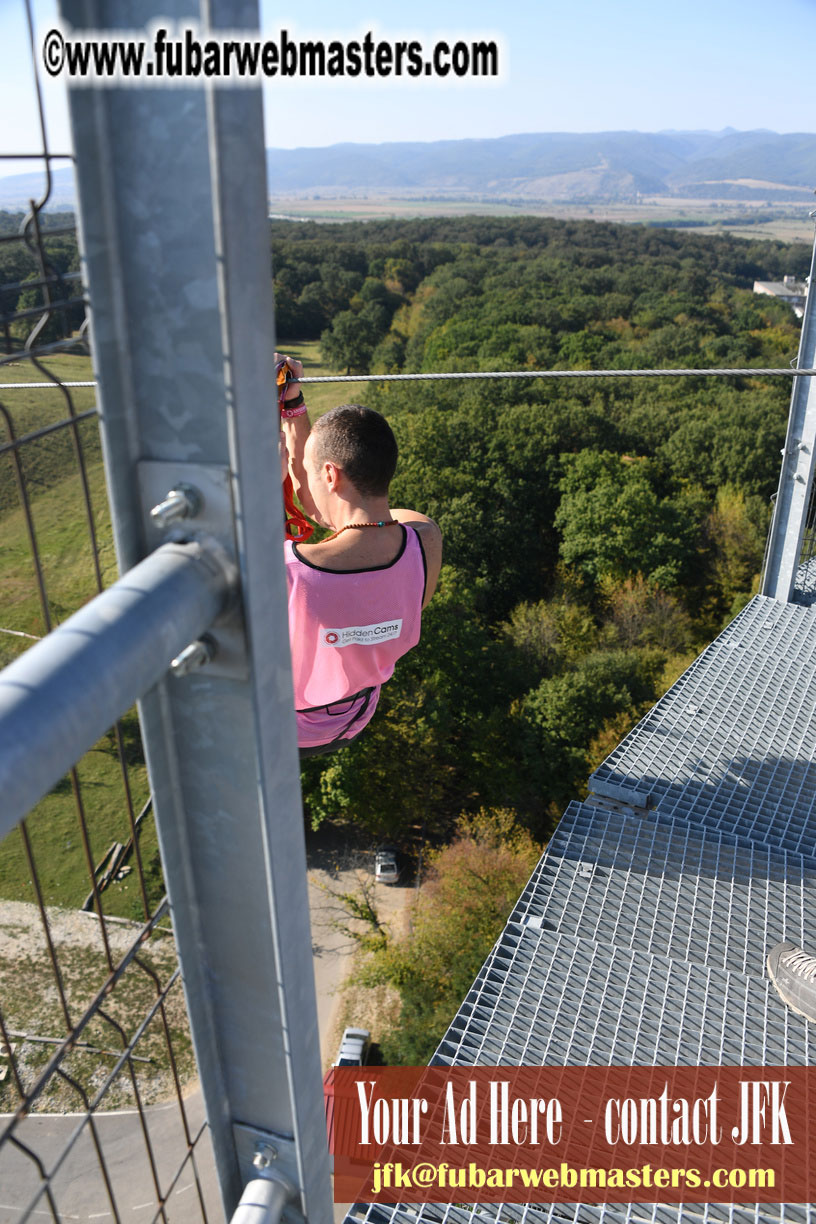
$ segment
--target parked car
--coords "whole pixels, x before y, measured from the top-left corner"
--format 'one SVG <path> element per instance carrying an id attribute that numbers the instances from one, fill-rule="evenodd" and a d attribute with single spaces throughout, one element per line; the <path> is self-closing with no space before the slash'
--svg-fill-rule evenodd
<path id="1" fill-rule="evenodd" d="M 370 1046 L 370 1031 L 359 1028 L 349 1027 L 344 1030 L 337 1058 L 332 1066 L 364 1066 L 367 1060 Z"/>
<path id="2" fill-rule="evenodd" d="M 394 846 L 385 846 L 376 851 L 375 862 L 375 880 L 387 884 L 394 884 L 398 882 L 401 872 L 398 852 Z"/>

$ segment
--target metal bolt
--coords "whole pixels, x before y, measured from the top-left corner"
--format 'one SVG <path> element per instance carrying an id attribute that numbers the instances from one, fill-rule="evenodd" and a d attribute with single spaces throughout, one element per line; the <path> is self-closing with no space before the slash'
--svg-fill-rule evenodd
<path id="1" fill-rule="evenodd" d="M 178 519 L 195 517 L 200 511 L 202 499 L 200 493 L 192 486 L 185 484 L 179 484 L 169 491 L 164 500 L 152 508 L 150 512 L 151 520 L 160 528 L 166 528 Z"/>
<path id="2" fill-rule="evenodd" d="M 215 642 L 207 635 L 191 643 L 171 661 L 170 669 L 176 678 L 181 678 L 202 667 L 212 660 L 216 652 Z"/>
<path id="3" fill-rule="evenodd" d="M 272 1145 L 267 1143 L 259 1142 L 255 1146 L 255 1153 L 253 1159 L 253 1164 L 255 1168 L 262 1169 L 269 1168 L 278 1156 L 277 1149 Z"/>

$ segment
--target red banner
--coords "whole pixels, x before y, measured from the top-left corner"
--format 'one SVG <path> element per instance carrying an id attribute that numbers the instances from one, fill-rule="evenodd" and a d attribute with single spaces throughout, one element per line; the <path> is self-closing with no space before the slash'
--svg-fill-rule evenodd
<path id="1" fill-rule="evenodd" d="M 816 1067 L 703 1067 L 513 1067 L 337 1068 L 326 1078 L 337 1202 L 492 1202 L 807 1203 L 816 1200 L 816 1171 L 811 1175 L 808 1155 L 816 1144 Z"/>

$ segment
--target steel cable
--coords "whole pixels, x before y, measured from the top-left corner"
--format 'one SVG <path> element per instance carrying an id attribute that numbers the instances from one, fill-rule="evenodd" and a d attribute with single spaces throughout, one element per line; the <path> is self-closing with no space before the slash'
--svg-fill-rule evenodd
<path id="1" fill-rule="evenodd" d="M 703 377 L 707 376 L 730 377 L 765 376 L 810 377 L 816 375 L 816 369 L 764 368 L 697 368 L 598 370 L 534 370 L 446 372 L 379 374 L 304 376 L 297 381 L 304 385 L 338 383 L 429 381 L 487 379 L 528 379 L 650 377 Z M 53 387 L 59 384 L 44 382 L 0 383 L 0 391 Z M 97 384 L 92 381 L 63 382 L 64 387 L 93 387 Z"/>

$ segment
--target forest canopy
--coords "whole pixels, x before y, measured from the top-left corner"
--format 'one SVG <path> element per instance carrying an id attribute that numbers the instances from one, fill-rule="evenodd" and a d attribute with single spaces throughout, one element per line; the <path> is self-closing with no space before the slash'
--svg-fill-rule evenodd
<path id="1" fill-rule="evenodd" d="M 486 807 L 513 811 L 536 838 L 544 838 L 567 801 L 581 793 L 589 772 L 756 590 L 789 404 L 789 379 L 733 376 L 372 384 L 364 401 L 389 417 L 401 449 L 393 502 L 426 511 L 440 523 L 445 537 L 445 563 L 438 592 L 425 615 L 421 646 L 404 658 L 383 693 L 377 716 L 357 745 L 304 770 L 305 797 L 312 820 L 347 819 L 403 841 L 417 827 L 444 838 L 462 814 Z M 753 280 L 806 275 L 809 254 L 804 247 L 594 222 L 469 218 L 332 225 L 271 223 L 279 342 L 319 337 L 325 362 L 341 373 L 400 372 L 787 367 L 798 350 L 799 322 L 785 303 L 752 293 Z"/>
<path id="2" fill-rule="evenodd" d="M 311 821 L 344 820 L 404 843 L 419 829 L 444 841 L 462 814 L 486 808 L 512 810 L 537 840 L 545 838 L 567 801 L 581 793 L 590 771 L 757 588 L 789 403 L 790 379 L 736 376 L 538 379 L 370 385 L 364 401 L 389 417 L 401 448 L 393 502 L 426 511 L 444 530 L 444 566 L 438 592 L 424 617 L 422 641 L 400 664 L 366 733 L 350 750 L 308 763 L 302 778 Z M 784 302 L 752 293 L 753 282 L 807 274 L 809 253 L 804 246 L 633 226 L 527 218 L 468 218 L 333 224 L 269 222 L 278 343 L 319 340 L 325 362 L 341 373 L 787 367 L 798 351 L 800 323 Z M 8 322 L 15 309 L 36 317 L 43 293 L 34 259 L 18 242 L 0 246 L 5 348 L 14 351 L 31 321 Z M 49 267 L 56 280 L 75 274 L 80 262 L 68 217 L 44 238 Z M 80 300 L 47 324 L 61 335 L 79 326 Z M 16 233 L 22 218 L 4 213 L 0 227 Z"/>

